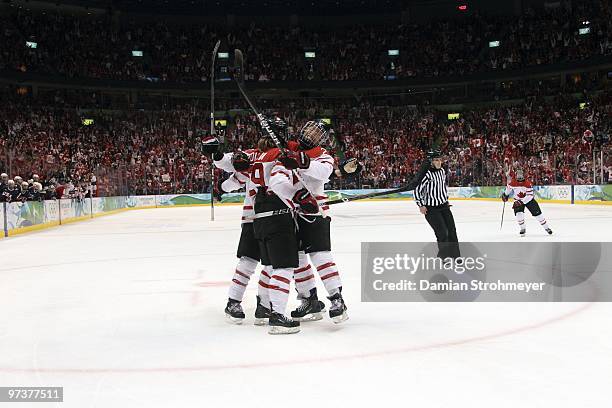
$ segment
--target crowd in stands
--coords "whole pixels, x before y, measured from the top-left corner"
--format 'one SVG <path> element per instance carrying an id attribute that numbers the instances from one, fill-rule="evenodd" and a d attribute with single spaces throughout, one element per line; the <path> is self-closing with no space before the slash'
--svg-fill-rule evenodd
<path id="1" fill-rule="evenodd" d="M 515 69 L 541 65 L 584 60 L 592 57 L 612 55 L 612 13 L 607 0 L 592 0 L 581 2 L 559 2 L 557 8 L 537 11 L 528 8 L 521 16 L 489 16 L 473 15 L 424 23 L 395 23 L 312 28 L 302 26 L 256 25 L 231 27 L 196 24 L 173 25 L 157 21 L 126 21 L 110 16 L 73 17 L 61 14 L 19 11 L 0 18 L 0 70 L 53 74 L 73 78 L 89 78 L 170 82 L 206 82 L 210 77 L 210 53 L 216 40 L 222 40 L 222 51 L 240 48 L 246 53 L 246 78 L 251 81 L 298 80 L 374 80 L 398 78 L 447 76 Z M 315 51 L 315 59 L 305 59 L 305 51 Z M 399 56 L 387 56 L 390 49 L 399 49 Z M 143 57 L 133 57 L 132 50 L 143 51 Z M 499 47 L 489 48 L 490 41 L 499 41 Z M 26 47 L 26 41 L 37 43 L 36 48 Z M 578 34 L 581 28 L 590 30 L 589 34 Z"/>
<path id="2" fill-rule="evenodd" d="M 439 134 L 445 135 L 443 147 L 450 185 L 502 185 L 508 169 L 523 168 L 535 184 L 606 183 L 612 170 L 609 135 L 612 130 L 612 93 L 605 91 L 593 97 L 580 108 L 578 100 L 568 96 L 549 100 L 530 98 L 518 105 L 488 107 L 464 111 L 457 120 L 446 120 L 446 114 L 422 107 L 391 106 L 377 105 L 366 99 L 359 102 L 344 99 L 334 102 L 331 116 L 325 103 L 313 101 L 282 101 L 276 109 L 266 112 L 284 118 L 290 125 L 290 132 L 295 133 L 306 120 L 329 115 L 336 134 L 341 142 L 330 148 L 336 152 L 343 144 L 346 157 L 357 157 L 365 169 L 357 176 L 349 179 L 334 179 L 328 187 L 390 188 L 400 186 L 413 176 L 427 148 Z M 207 106 L 183 105 L 164 111 L 126 110 L 89 112 L 86 116 L 95 119 L 90 125 L 83 124 L 83 112 L 54 105 L 41 104 L 29 98 L 11 97 L 0 108 L 0 170 L 13 180 L 23 195 L 34 192 L 59 198 L 68 196 L 185 193 L 210 192 L 210 157 L 202 153 L 201 141 L 209 131 Z M 254 147 L 261 131 L 255 117 L 247 110 L 229 115 L 227 129 L 220 128 L 226 151 Z M 593 168 L 601 169 L 591 158 L 593 151 L 604 151 L 604 180 L 593 180 Z M 17 197 L 10 192 L 10 199 L 23 199 L 24 195 Z"/>
<path id="3" fill-rule="evenodd" d="M 0 202 L 18 202 L 35 201 L 52 200 L 65 198 L 76 199 L 80 199 L 92 197 L 95 191 L 95 177 L 88 183 L 84 183 L 75 186 L 70 179 L 59 181 L 54 178 L 47 180 L 41 180 L 37 174 L 32 174 L 32 178 L 26 181 L 20 176 L 15 176 L 12 180 L 6 172 L 0 175 Z"/>

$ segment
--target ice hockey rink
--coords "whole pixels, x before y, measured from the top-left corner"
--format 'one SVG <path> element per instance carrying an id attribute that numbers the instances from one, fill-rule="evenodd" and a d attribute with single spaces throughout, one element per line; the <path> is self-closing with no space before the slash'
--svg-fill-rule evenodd
<path id="1" fill-rule="evenodd" d="M 236 261 L 235 252 L 240 229 L 241 206 L 216 207 L 216 220 L 211 223 L 209 207 L 133 210 L 0 241 L 0 386 L 64 386 L 64 403 L 46 403 L 58 407 L 318 407 L 387 406 L 437 407 L 609 407 L 609 387 L 612 382 L 612 305 L 605 303 L 360 303 L 360 242 L 365 241 L 433 241 L 435 237 L 412 201 L 373 202 L 339 204 L 332 209 L 333 250 L 343 279 L 350 320 L 337 326 L 329 320 L 302 324 L 302 332 L 288 336 L 269 336 L 265 327 L 252 326 L 256 286 L 253 278 L 243 303 L 248 320 L 241 327 L 226 323 L 223 310 Z M 503 231 L 499 228 L 502 202 L 453 201 L 453 209 L 460 241 L 609 241 L 612 236 L 612 206 L 545 204 L 541 206 L 555 234 L 549 237 L 527 213 L 528 236 L 521 239 L 509 204 Z"/>

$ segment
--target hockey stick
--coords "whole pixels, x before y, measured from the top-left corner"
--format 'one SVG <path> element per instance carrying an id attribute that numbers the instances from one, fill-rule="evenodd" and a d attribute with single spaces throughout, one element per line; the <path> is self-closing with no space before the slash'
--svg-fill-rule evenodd
<path id="1" fill-rule="evenodd" d="M 401 192 L 410 191 L 415 188 L 411 186 L 405 186 L 396 189 L 380 192 L 369 193 L 350 197 L 346 197 L 325 202 L 323 205 L 331 205 L 353 201 L 371 198 L 388 195 Z"/>
<path id="2" fill-rule="evenodd" d="M 506 202 L 508 201 L 504 201 L 503 203 L 503 207 L 502 211 L 500 227 L 500 232 L 503 228 L 503 224 Z M 504 172 L 506 176 L 506 183 L 508 183 L 508 180 L 510 172 L 509 165 L 508 167 L 507 163 L 504 163 Z M 502 195 L 504 194 L 503 192 Z"/>
<path id="3" fill-rule="evenodd" d="M 251 109 L 258 119 L 262 128 L 272 140 L 276 146 L 281 152 L 285 151 L 280 141 L 270 126 L 268 121 L 264 115 L 259 112 L 247 94 L 244 88 L 244 56 L 240 49 L 235 49 L 234 54 L 234 78 L 242 95 Z M 302 178 L 297 171 L 292 170 L 292 174 L 300 181 L 305 189 L 314 197 L 315 195 L 310 191 Z M 285 204 L 289 207 L 288 203 Z"/>
<path id="4" fill-rule="evenodd" d="M 214 96 L 215 66 L 216 58 L 218 50 L 220 46 L 220 40 L 218 40 L 215 45 L 212 55 L 211 72 L 210 80 L 211 82 L 211 109 L 210 113 L 211 129 L 211 136 L 215 136 L 216 132 L 215 128 L 214 109 Z M 215 171 L 211 155 L 211 186 L 210 190 L 211 196 L 211 221 L 214 221 L 214 199 L 215 177 Z"/>
<path id="5" fill-rule="evenodd" d="M 422 178 L 421 173 L 424 167 L 424 164 L 422 164 L 422 168 L 412 180 L 406 185 L 402 187 L 395 189 L 382 192 L 377 192 L 358 195 L 350 197 L 346 197 L 338 199 L 325 202 L 323 205 L 331 205 L 353 201 L 371 198 L 393 194 L 408 191 L 414 190 L 420 183 Z M 440 134 L 433 142 L 432 149 L 438 149 L 441 143 L 442 138 Z"/>
<path id="6" fill-rule="evenodd" d="M 259 112 L 247 94 L 244 88 L 244 58 L 241 50 L 235 48 L 234 78 L 241 93 L 249 106 L 258 119 L 262 128 L 273 141 L 276 146 L 279 150 L 284 151 L 280 141 L 271 128 L 268 121 L 263 114 Z"/>

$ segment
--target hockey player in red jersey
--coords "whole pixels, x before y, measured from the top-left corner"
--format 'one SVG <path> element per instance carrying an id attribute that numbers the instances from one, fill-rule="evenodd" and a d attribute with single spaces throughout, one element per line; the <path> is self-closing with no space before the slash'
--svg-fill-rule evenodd
<path id="1" fill-rule="evenodd" d="M 257 186 L 250 181 L 250 173 L 251 165 L 262 152 L 258 149 L 246 149 L 248 150 L 222 154 L 216 151 L 213 155 L 214 166 L 232 174 L 221 184 L 220 189 L 224 192 L 230 192 L 245 188 L 245 199 L 243 205 L 241 232 L 237 253 L 238 261 L 230 286 L 227 305 L 225 309 L 226 316 L 231 323 L 241 324 L 245 317 L 241 304 L 247 286 L 260 261 L 260 255 L 259 244 L 254 235 L 253 224 L 253 198 L 256 193 Z M 257 304 L 255 312 L 255 325 L 265 325 L 270 314 L 269 303 L 269 293 L 267 285 L 261 281 L 268 281 L 270 274 L 270 268 L 264 268 L 260 274 L 260 283 L 258 287 Z"/>
<path id="2" fill-rule="evenodd" d="M 524 212 L 526 207 L 542 226 L 548 234 L 552 234 L 552 231 L 543 215 L 539 205 L 535 198 L 532 183 L 525 179 L 523 169 L 518 169 L 515 173 L 515 177 L 508 183 L 506 188 L 502 195 L 502 199 L 505 203 L 511 195 L 514 199 L 513 207 L 520 229 L 520 236 L 525 236 L 526 233 L 525 218 Z"/>
<path id="3" fill-rule="evenodd" d="M 322 147 L 326 142 L 329 136 L 329 129 L 322 121 L 309 121 L 301 129 L 298 136 L 298 143 L 290 145 L 290 150 L 285 152 L 279 159 L 285 167 L 296 172 L 300 180 L 297 184 L 301 185 L 301 193 L 308 192 L 313 193 L 320 209 L 316 213 L 302 214 L 298 213 L 297 221 L 298 229 L 297 235 L 300 248 L 300 258 L 308 256 L 328 293 L 328 298 L 331 303 L 329 314 L 334 323 L 339 323 L 348 319 L 347 310 L 342 294 L 342 284 L 337 266 L 331 252 L 330 223 L 331 219 L 327 214 L 328 207 L 322 204 L 327 198 L 324 192 L 324 187 L 334 170 L 334 160 L 328 152 Z M 305 266 L 296 270 L 294 276 L 301 305 L 291 313 L 292 318 L 299 320 L 319 320 L 324 309 L 324 304 L 318 299 L 313 272 L 309 263 Z"/>
<path id="4" fill-rule="evenodd" d="M 295 228 L 294 212 L 298 210 L 305 212 L 318 212 L 318 206 L 315 198 L 306 191 L 302 191 L 294 183 L 294 176 L 291 170 L 286 168 L 279 159 L 284 149 L 273 148 L 259 156 L 252 166 L 251 175 L 251 181 L 258 186 L 254 201 L 255 214 L 253 223 L 255 238 L 259 241 L 262 265 L 271 265 L 272 271 L 268 285 L 271 309 L 271 313 L 269 318 L 270 334 L 289 334 L 299 332 L 300 323 L 290 318 L 285 315 L 291 281 L 295 269 L 299 267 L 298 244 Z"/>

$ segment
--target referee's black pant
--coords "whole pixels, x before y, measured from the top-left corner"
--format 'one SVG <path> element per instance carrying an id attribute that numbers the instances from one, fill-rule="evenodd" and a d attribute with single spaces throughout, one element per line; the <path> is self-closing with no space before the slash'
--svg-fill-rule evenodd
<path id="1" fill-rule="evenodd" d="M 443 259 L 448 257 L 455 258 L 460 257 L 460 252 L 454 219 L 448 202 L 438 206 L 426 206 L 427 210 L 425 217 L 427 221 L 434 231 L 438 242 L 438 257 Z"/>

